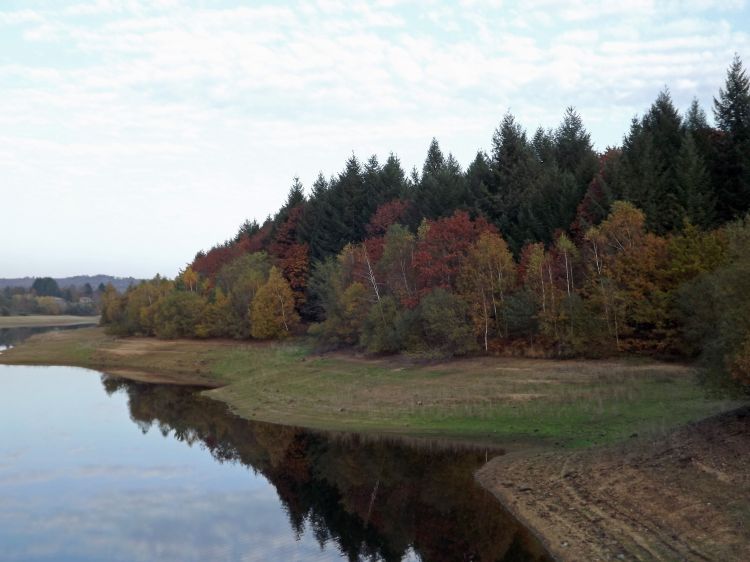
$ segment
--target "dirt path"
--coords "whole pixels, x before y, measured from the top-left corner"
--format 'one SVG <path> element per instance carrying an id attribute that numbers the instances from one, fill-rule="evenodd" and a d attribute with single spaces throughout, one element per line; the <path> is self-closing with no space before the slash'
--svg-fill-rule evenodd
<path id="1" fill-rule="evenodd" d="M 573 453 L 545 452 L 529 455 L 511 455 L 496 458 L 478 472 L 477 478 L 541 538 L 555 557 L 563 561 L 626 560 L 746 561 L 750 559 L 750 406 L 678 429 L 657 442 L 635 438 L 628 444 Z"/>

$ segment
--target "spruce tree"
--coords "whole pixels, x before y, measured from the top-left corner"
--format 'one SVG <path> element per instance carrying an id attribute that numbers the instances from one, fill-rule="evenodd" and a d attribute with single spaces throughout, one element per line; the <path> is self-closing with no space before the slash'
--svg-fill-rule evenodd
<path id="1" fill-rule="evenodd" d="M 422 217 L 433 219 L 451 215 L 456 209 L 465 208 L 468 204 L 468 198 L 466 188 L 466 179 L 456 159 L 450 153 L 447 158 L 443 154 L 436 139 L 432 139 L 423 167 L 422 175 L 414 194 L 414 203 Z"/>
<path id="2" fill-rule="evenodd" d="M 683 123 L 686 130 L 694 134 L 699 131 L 704 130 L 709 128 L 705 111 L 701 108 L 697 98 L 694 97 L 689 108 L 685 115 Z"/>
<path id="3" fill-rule="evenodd" d="M 290 211 L 299 205 L 305 202 L 304 188 L 298 176 L 295 176 L 289 191 L 285 202 L 276 214 L 274 218 L 274 226 L 276 227 L 286 220 Z"/>
<path id="4" fill-rule="evenodd" d="M 728 71 L 724 88 L 720 89 L 718 99 L 714 97 L 714 116 L 718 129 L 722 133 L 717 146 L 717 155 L 714 173 L 718 189 L 717 211 L 720 219 L 726 221 L 742 215 L 750 208 L 750 80 L 747 76 L 740 57 L 736 54 Z"/>
<path id="5" fill-rule="evenodd" d="M 560 169 L 572 173 L 580 187 L 581 195 L 585 192 L 586 187 L 592 179 L 598 168 L 597 156 L 592 146 L 590 135 L 586 130 L 579 115 L 572 106 L 567 108 L 561 124 L 554 133 L 555 149 L 555 157 Z"/>
<path id="6" fill-rule="evenodd" d="M 362 174 L 363 184 L 363 204 L 358 214 L 361 220 L 367 223 L 379 205 L 384 202 L 384 198 L 385 186 L 383 185 L 382 168 L 376 155 L 372 155 L 365 164 Z"/>
<path id="7" fill-rule="evenodd" d="M 365 227 L 369 217 L 363 217 L 363 211 L 368 208 L 362 166 L 353 154 L 347 161 L 344 170 L 339 176 L 330 191 L 333 196 L 332 204 L 338 215 L 338 222 L 343 226 L 338 251 L 348 242 L 359 242 L 365 238 Z"/>
<path id="8" fill-rule="evenodd" d="M 438 142 L 436 138 L 432 138 L 425 161 L 423 165 L 422 176 L 433 174 L 437 174 L 442 169 L 445 164 L 445 159 Z"/>
<path id="9" fill-rule="evenodd" d="M 552 131 L 539 126 L 537 129 L 531 142 L 535 156 L 538 162 L 543 163 L 551 163 L 556 160 L 556 152 L 555 139 Z"/>
<path id="10" fill-rule="evenodd" d="M 655 192 L 651 195 L 654 206 L 652 216 L 647 216 L 649 227 L 661 234 L 680 227 L 683 221 L 686 203 L 683 198 L 677 179 L 676 165 L 682 142 L 682 120 L 672 101 L 669 91 L 665 89 L 660 93 L 647 114 L 643 118 L 644 130 L 651 135 L 654 154 L 652 162 L 655 167 L 654 173 L 656 181 L 654 186 Z"/>
<path id="11" fill-rule="evenodd" d="M 676 175 L 681 194 L 681 199 L 684 203 L 685 216 L 692 224 L 705 228 L 711 226 L 714 218 L 714 199 L 709 175 L 703 159 L 698 151 L 692 133 L 686 132 L 676 163 Z"/>
<path id="12" fill-rule="evenodd" d="M 381 179 L 383 190 L 381 203 L 387 202 L 398 198 L 402 198 L 406 196 L 406 178 L 405 173 L 397 156 L 391 153 L 380 171 Z"/>
<path id="13" fill-rule="evenodd" d="M 489 187 L 492 182 L 492 172 L 488 156 L 482 151 L 478 151 L 477 155 L 465 172 L 467 195 L 469 202 L 469 210 L 474 214 L 480 214 L 487 215 L 490 208 Z"/>
<path id="14" fill-rule="evenodd" d="M 703 160 L 709 175 L 714 168 L 714 163 L 716 160 L 716 132 L 709 123 L 705 112 L 696 98 L 694 98 L 684 117 L 683 124 L 683 133 L 691 135 L 698 153 Z M 712 179 L 709 180 L 713 183 Z"/>
<path id="15" fill-rule="evenodd" d="M 671 99 L 669 92 L 665 89 L 658 96 L 647 113 L 640 120 L 634 119 L 631 123 L 631 127 L 623 142 L 623 159 L 614 182 L 614 190 L 617 197 L 631 202 L 645 213 L 649 229 L 661 234 L 682 226 L 686 205 L 677 178 L 677 159 L 682 144 L 683 134 L 682 120 Z"/>
<path id="16" fill-rule="evenodd" d="M 493 180 L 489 190 L 490 202 L 488 217 L 499 229 L 514 250 L 518 252 L 526 239 L 519 225 L 519 214 L 521 209 L 535 194 L 539 172 L 537 159 L 523 129 L 515 120 L 512 114 L 507 113 L 493 135 L 493 149 L 491 159 L 491 166 L 493 173 Z"/>
<path id="17" fill-rule="evenodd" d="M 334 196 L 331 192 L 331 186 L 335 180 L 328 180 L 320 173 L 312 186 L 311 194 L 308 204 L 306 205 L 297 230 L 300 241 L 309 245 L 312 258 L 320 260 L 340 250 L 340 243 L 338 239 L 344 232 L 344 227 L 341 223 L 340 214 L 334 206 Z"/>

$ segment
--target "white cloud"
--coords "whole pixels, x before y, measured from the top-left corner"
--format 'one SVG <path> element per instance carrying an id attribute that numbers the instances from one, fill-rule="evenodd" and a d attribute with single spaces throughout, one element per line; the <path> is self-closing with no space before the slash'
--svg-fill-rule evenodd
<path id="1" fill-rule="evenodd" d="M 375 2 L 308 1 L 293 5 L 270 3 L 211 9 L 202 3 L 135 0 L 99 0 L 95 2 L 0 11 L 0 28 L 21 34 L 14 47 L 0 54 L 0 169 L 4 199 L 12 204 L 9 229 L 40 221 L 65 233 L 56 244 L 58 274 L 98 269 L 74 251 L 97 228 L 105 228 L 99 253 L 110 253 L 127 265 L 119 273 L 173 273 L 199 249 L 226 237 L 248 215 L 261 218 L 275 210 L 295 173 L 309 184 L 321 168 L 327 175 L 338 171 L 353 148 L 360 156 L 397 151 L 407 169 L 420 161 L 433 134 L 466 165 L 477 148 L 488 147 L 491 131 L 509 106 L 527 127 L 555 125 L 566 105 L 577 105 L 600 148 L 619 141 L 633 113 L 643 111 L 665 83 L 683 107 L 696 94 L 706 105 L 720 84 L 733 52 L 750 53 L 745 3 L 696 0 L 685 3 L 528 0 L 524 3 L 466 0 L 454 7 L 390 0 Z M 21 241 L 21 248 L 0 250 L 0 275 L 43 272 L 45 260 L 53 261 L 41 240 Z M 104 213 L 116 207 L 118 220 L 108 221 L 91 216 L 91 209 Z M 80 226 L 64 228 L 61 213 Z M 29 263 L 17 261 L 24 253 L 37 256 Z"/>

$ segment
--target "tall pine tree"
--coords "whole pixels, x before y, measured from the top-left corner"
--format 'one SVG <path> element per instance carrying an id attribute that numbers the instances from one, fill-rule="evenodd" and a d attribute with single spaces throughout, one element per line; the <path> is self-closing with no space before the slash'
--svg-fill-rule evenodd
<path id="1" fill-rule="evenodd" d="M 528 141 L 526 133 L 511 114 L 507 113 L 493 135 L 492 146 L 491 165 L 493 180 L 489 190 L 490 204 L 488 210 L 488 219 L 498 227 L 514 251 L 518 252 L 526 239 L 526 235 L 519 223 L 520 214 L 527 201 L 534 197 L 539 173 L 537 160 L 532 146 Z"/>
<path id="2" fill-rule="evenodd" d="M 747 212 L 750 207 L 750 83 L 739 55 L 735 55 L 733 62 L 728 70 L 725 85 L 719 92 L 719 97 L 714 99 L 714 114 L 717 127 L 722 134 L 718 143 L 718 152 L 714 171 L 715 175 L 714 181 L 718 187 L 717 209 L 719 217 L 722 221 L 730 220 Z"/>

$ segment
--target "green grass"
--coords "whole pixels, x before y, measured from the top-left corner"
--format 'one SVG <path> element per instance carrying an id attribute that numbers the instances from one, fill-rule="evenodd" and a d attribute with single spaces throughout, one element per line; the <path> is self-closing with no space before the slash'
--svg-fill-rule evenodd
<path id="1" fill-rule="evenodd" d="M 736 406 L 735 402 L 707 398 L 690 368 L 652 363 L 570 362 L 480 359 L 433 366 L 395 366 L 387 361 L 362 362 L 340 358 L 311 358 L 305 345 L 288 344 L 275 347 L 217 353 L 215 371 L 230 384 L 209 394 L 230 404 L 238 414 L 260 420 L 292 423 L 333 430 L 340 428 L 499 442 L 534 441 L 577 447 L 622 440 L 634 434 L 660 434 L 671 428 Z M 524 370 L 497 374 L 497 364 Z"/>
<path id="2" fill-rule="evenodd" d="M 40 327 L 50 327 L 65 326 L 85 324 L 96 324 L 100 321 L 98 316 L 81 316 L 59 315 L 31 315 L 27 316 L 0 316 L 0 328 Z"/>
<path id="3" fill-rule="evenodd" d="M 635 433 L 659 435 L 678 425 L 738 406 L 737 402 L 707 397 L 691 367 L 640 360 L 573 361 L 479 358 L 424 365 L 411 363 L 402 358 L 368 359 L 345 355 L 316 356 L 306 340 L 268 344 L 232 342 L 167 341 L 111 338 L 100 329 L 86 329 L 39 336 L 0 357 L 0 362 L 23 364 L 57 364 L 86 366 L 103 370 L 129 369 L 154 373 L 169 373 L 192 379 L 199 376 L 225 385 L 206 394 L 229 404 L 237 414 L 250 419 L 298 425 L 327 430 L 346 430 L 505 443 L 557 444 L 564 447 L 580 447 L 623 440 Z"/>

